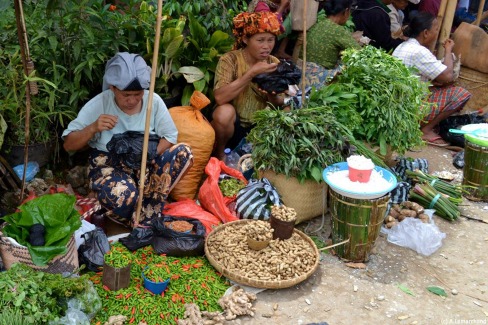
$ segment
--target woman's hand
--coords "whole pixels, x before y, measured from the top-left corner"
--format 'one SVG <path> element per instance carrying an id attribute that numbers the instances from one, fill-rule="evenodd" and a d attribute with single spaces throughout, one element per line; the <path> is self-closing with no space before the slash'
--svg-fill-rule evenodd
<path id="1" fill-rule="evenodd" d="M 99 117 L 94 123 L 95 128 L 96 132 L 100 132 L 113 129 L 117 123 L 118 119 L 118 117 L 114 115 L 104 114 L 103 114 L 99 116 Z"/>
<path id="2" fill-rule="evenodd" d="M 278 63 L 277 63 L 257 62 L 251 67 L 250 72 L 253 78 L 257 75 L 263 73 L 270 73 L 276 70 L 278 65 Z"/>
<path id="3" fill-rule="evenodd" d="M 446 39 L 444 43 L 443 44 L 444 49 L 447 51 L 452 52 L 452 50 L 455 44 L 453 40 L 451 39 Z"/>

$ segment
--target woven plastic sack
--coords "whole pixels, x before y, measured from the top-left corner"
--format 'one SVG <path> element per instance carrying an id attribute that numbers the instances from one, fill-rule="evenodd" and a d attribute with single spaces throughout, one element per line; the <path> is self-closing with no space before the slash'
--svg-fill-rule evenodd
<path id="1" fill-rule="evenodd" d="M 195 90 L 190 100 L 190 106 L 173 107 L 169 111 L 178 130 L 178 134 L 177 143 L 187 143 L 191 147 L 194 158 L 193 165 L 175 186 L 170 194 L 171 198 L 178 201 L 186 198 L 191 199 L 195 199 L 204 171 L 206 165 L 212 152 L 215 140 L 215 131 L 200 111 L 203 108 L 209 104 L 210 100 L 201 93 Z"/>
<path id="2" fill-rule="evenodd" d="M 201 205 L 205 210 L 218 217 L 223 223 L 238 220 L 235 210 L 228 208 L 235 202 L 236 198 L 228 198 L 223 196 L 219 187 L 219 180 L 221 173 L 223 173 L 242 181 L 247 185 L 247 181 L 241 172 L 235 169 L 226 166 L 224 162 L 212 157 L 205 168 L 205 173 L 208 176 L 200 188 L 198 198 Z"/>
<path id="3" fill-rule="evenodd" d="M 270 217 L 270 210 L 273 205 L 281 205 L 282 203 L 279 195 L 276 189 L 272 185 L 267 178 L 262 178 L 259 180 L 252 178 L 246 187 L 239 191 L 236 202 L 236 210 L 240 218 L 247 219 L 251 219 L 268 220 Z"/>

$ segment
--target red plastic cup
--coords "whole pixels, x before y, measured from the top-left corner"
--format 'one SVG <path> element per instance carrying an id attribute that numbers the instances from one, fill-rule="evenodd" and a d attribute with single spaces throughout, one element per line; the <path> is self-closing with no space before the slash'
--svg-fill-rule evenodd
<path id="1" fill-rule="evenodd" d="M 349 175 L 349 179 L 354 182 L 359 181 L 357 182 L 365 183 L 369 182 L 372 172 L 373 169 L 361 170 L 353 168 L 349 166 L 348 165 Z"/>

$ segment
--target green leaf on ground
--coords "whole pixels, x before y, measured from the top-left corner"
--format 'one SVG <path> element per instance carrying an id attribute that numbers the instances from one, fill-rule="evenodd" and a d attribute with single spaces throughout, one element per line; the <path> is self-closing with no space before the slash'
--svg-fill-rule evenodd
<path id="1" fill-rule="evenodd" d="M 399 284 L 398 287 L 399 288 L 404 292 L 412 296 L 415 296 L 413 292 L 408 288 L 403 285 Z"/>
<path id="2" fill-rule="evenodd" d="M 447 297 L 447 295 L 444 289 L 441 288 L 436 286 L 429 286 L 431 287 L 427 287 L 427 290 L 437 295 Z"/>

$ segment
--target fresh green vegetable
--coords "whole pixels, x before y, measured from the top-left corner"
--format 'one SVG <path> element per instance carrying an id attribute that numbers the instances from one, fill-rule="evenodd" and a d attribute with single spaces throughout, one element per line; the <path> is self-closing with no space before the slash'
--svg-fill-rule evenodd
<path id="1" fill-rule="evenodd" d="M 426 289 L 430 292 L 440 296 L 447 297 L 447 294 L 444 289 L 441 288 L 436 286 L 430 286 Z"/>
<path id="2" fill-rule="evenodd" d="M 165 263 L 155 263 L 157 264 L 152 264 L 148 266 L 148 267 L 144 269 L 144 276 L 149 280 L 155 282 L 164 282 L 170 278 L 171 274 L 169 266 Z"/>
<path id="3" fill-rule="evenodd" d="M 410 200 L 414 201 L 420 204 L 425 208 L 430 209 L 436 209 L 436 214 L 445 219 L 450 221 L 454 221 L 460 216 L 460 212 L 457 206 L 452 202 L 449 199 L 446 195 L 441 193 L 434 188 L 428 184 L 419 184 L 418 182 L 410 192 Z"/>
<path id="4" fill-rule="evenodd" d="M 227 179 L 220 180 L 219 183 L 219 187 L 224 197 L 232 197 L 236 195 L 242 189 L 246 186 L 244 182 L 235 178 L 225 178 Z"/>
<path id="5" fill-rule="evenodd" d="M 119 243 L 111 246 L 110 251 L 104 255 L 104 260 L 106 264 L 111 266 L 115 268 L 121 268 L 125 267 L 131 263 L 132 255 L 126 247 Z"/>
<path id="6" fill-rule="evenodd" d="M 76 198 L 72 195 L 68 195 L 64 193 L 58 193 L 54 194 L 47 194 L 34 199 L 25 203 L 19 207 L 20 211 L 3 217 L 7 224 L 2 231 L 6 236 L 13 238 L 20 244 L 28 247 L 33 263 L 39 266 L 44 266 L 57 255 L 65 254 L 67 250 L 67 244 L 75 231 L 81 227 L 80 213 L 75 209 Z M 29 230 L 32 225 L 38 223 L 43 224 L 46 230 L 44 246 L 31 246 L 28 241 L 29 235 Z"/>
<path id="7" fill-rule="evenodd" d="M 70 298 L 79 297 L 85 292 L 92 288 L 92 283 L 88 280 L 88 276 L 74 277 L 64 277 L 60 274 L 53 274 L 36 271 L 29 267 L 20 263 L 16 263 L 8 270 L 4 272 L 0 272 L 0 305 L 3 311 L 9 310 L 13 313 L 21 313 L 26 324 L 46 324 L 50 321 L 56 320 L 63 315 L 67 308 L 66 300 Z M 94 306 L 96 302 L 100 303 L 98 295 L 91 301 L 86 301 L 86 307 Z M 94 310 L 87 310 L 88 313 Z"/>
<path id="8" fill-rule="evenodd" d="M 255 125 L 247 137 L 248 142 L 253 144 L 252 158 L 256 170 L 272 170 L 277 173 L 283 174 L 289 177 L 296 177 L 299 181 L 314 180 L 318 182 L 322 181 L 322 171 L 327 166 L 334 163 L 344 161 L 349 152 L 349 146 L 346 135 L 350 133 L 346 127 L 339 123 L 329 107 L 321 106 L 317 107 L 303 108 L 286 112 L 274 109 L 268 109 L 257 111 L 254 116 Z"/>
<path id="9" fill-rule="evenodd" d="M 417 183 L 422 183 L 429 184 L 435 189 L 441 193 L 447 195 L 449 200 L 456 205 L 462 204 L 462 195 L 464 191 L 461 185 L 454 185 L 446 182 L 432 175 L 426 174 L 419 170 L 412 171 L 410 170 L 406 170 L 407 176 Z"/>
<path id="10" fill-rule="evenodd" d="M 428 84 L 421 81 L 415 73 L 404 65 L 402 61 L 379 49 L 370 46 L 366 46 L 361 49 L 347 49 L 343 51 L 342 61 L 345 67 L 337 79 L 337 84 L 349 84 L 349 89 L 353 89 L 359 100 L 356 109 L 362 118 L 362 123 L 352 130 L 356 139 L 364 140 L 374 145 L 379 145 L 381 154 L 385 156 L 389 145 L 392 150 L 402 154 L 409 148 L 423 144 L 419 124 L 428 111 L 430 104 L 426 102 L 428 91 Z"/>
<path id="11" fill-rule="evenodd" d="M 178 318 L 183 318 L 186 303 L 196 303 L 201 310 L 214 311 L 222 311 L 222 308 L 218 305 L 218 301 L 230 286 L 226 279 L 213 268 L 205 257 L 171 257 L 156 254 L 150 245 L 130 253 L 132 262 L 131 271 L 131 281 L 129 287 L 115 291 L 111 291 L 106 287 L 102 285 L 102 272 L 96 273 L 90 272 L 90 280 L 94 283 L 98 293 L 104 299 L 102 308 L 92 321 L 92 324 L 104 324 L 110 316 L 119 314 L 128 317 L 128 323 L 137 324 L 142 321 L 148 324 L 177 324 Z M 160 295 L 155 295 L 144 288 L 141 273 L 147 265 L 163 264 L 168 266 L 171 274 L 170 282 L 166 290 Z M 122 245 L 116 242 L 115 246 Z"/>

